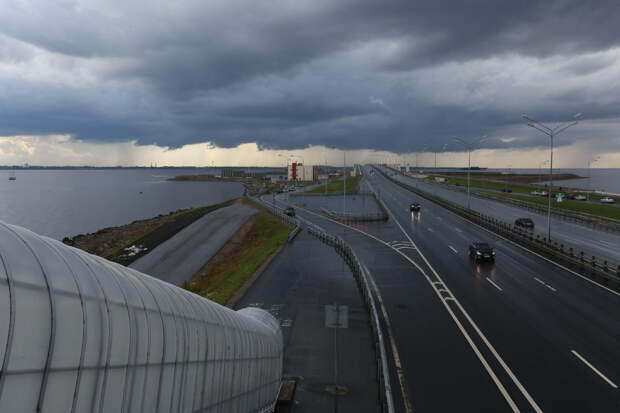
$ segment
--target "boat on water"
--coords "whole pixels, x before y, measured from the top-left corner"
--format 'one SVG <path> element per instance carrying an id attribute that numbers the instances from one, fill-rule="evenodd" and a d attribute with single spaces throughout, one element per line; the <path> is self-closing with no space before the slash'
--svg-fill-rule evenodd
<path id="1" fill-rule="evenodd" d="M 16 180 L 15 171 L 14 169 L 13 169 L 11 174 L 8 179 L 10 181 L 14 181 Z"/>

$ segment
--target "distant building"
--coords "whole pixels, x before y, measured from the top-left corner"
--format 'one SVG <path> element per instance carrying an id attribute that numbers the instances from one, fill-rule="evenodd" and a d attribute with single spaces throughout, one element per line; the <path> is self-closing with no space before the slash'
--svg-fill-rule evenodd
<path id="1" fill-rule="evenodd" d="M 287 175 L 279 174 L 270 174 L 265 176 L 265 179 L 270 181 L 272 183 L 276 183 L 284 181 L 288 180 L 287 179 Z"/>
<path id="2" fill-rule="evenodd" d="M 292 162 L 288 167 L 287 179 L 290 181 L 314 181 L 318 180 L 318 174 L 319 170 L 318 166 L 314 165 L 304 165 L 301 163 Z"/>

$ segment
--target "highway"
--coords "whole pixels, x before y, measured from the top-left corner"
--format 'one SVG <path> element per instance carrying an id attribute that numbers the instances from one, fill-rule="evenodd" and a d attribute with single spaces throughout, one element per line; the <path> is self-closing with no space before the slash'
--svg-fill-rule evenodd
<path id="1" fill-rule="evenodd" d="M 370 185 L 378 189 L 390 216 L 388 223 L 367 223 L 348 228 L 311 212 L 297 208 L 299 215 L 343 237 L 356 251 L 376 281 L 392 326 L 393 337 L 403 372 L 402 381 L 394 374 L 393 387 L 403 387 L 403 398 L 408 398 L 415 412 L 470 411 L 482 412 L 523 411 L 569 412 L 615 412 L 620 410 L 620 394 L 617 386 L 620 382 L 620 296 L 561 268 L 490 233 L 390 182 L 379 174 L 367 175 Z M 468 244 L 474 240 L 491 242 L 497 253 L 496 263 L 473 263 L 467 255 Z M 420 216 L 412 216 L 407 207 L 414 201 L 422 205 Z"/>
<path id="2" fill-rule="evenodd" d="M 620 233 L 607 232 L 591 228 L 585 225 L 569 222 L 552 216 L 551 224 L 552 228 L 551 234 L 552 240 L 574 246 L 580 251 L 584 251 L 589 257 L 593 256 L 606 258 L 620 265 Z M 471 208 L 509 223 L 513 223 L 519 217 L 531 218 L 535 223 L 535 231 L 543 237 L 547 236 L 547 215 L 541 214 L 500 202 L 478 197 L 471 195 Z M 414 187 L 418 187 L 423 190 L 464 206 L 467 206 L 467 193 L 450 189 L 443 185 L 427 183 L 420 180 L 397 173 L 392 177 Z M 388 168 L 382 167 L 387 173 Z M 390 173 L 396 172 L 390 169 Z"/>

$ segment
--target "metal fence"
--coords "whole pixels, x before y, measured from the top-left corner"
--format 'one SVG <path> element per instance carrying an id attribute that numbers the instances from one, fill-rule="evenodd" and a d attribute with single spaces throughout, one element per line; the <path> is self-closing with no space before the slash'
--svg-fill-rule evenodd
<path id="1" fill-rule="evenodd" d="M 343 240 L 339 237 L 331 235 L 323 228 L 303 218 L 295 219 L 298 225 L 303 222 L 307 231 L 329 245 L 333 246 L 336 250 L 343 258 L 350 268 L 353 274 L 357 285 L 361 293 L 365 306 L 369 314 L 371 329 L 373 334 L 377 368 L 377 378 L 379 385 L 379 396 L 381 412 L 394 413 L 394 408 L 393 399 L 390 381 L 386 347 L 375 300 L 367 274 L 357 256 L 351 247 Z M 281 210 L 277 207 L 262 201 L 263 200 L 257 200 L 270 211 L 284 220 L 292 218 L 281 213 Z"/>
<path id="2" fill-rule="evenodd" d="M 0 223 L 0 412 L 90 413 L 145 412 L 272 412 L 279 388 L 282 370 L 283 344 L 279 323 L 268 312 L 253 308 L 234 311 L 167 283 L 16 226 Z"/>
<path id="3" fill-rule="evenodd" d="M 388 179 L 398 185 L 438 204 L 478 224 L 539 253 L 611 288 L 620 290 L 620 265 L 604 258 L 588 255 L 571 245 L 551 241 L 530 231 L 522 229 L 504 221 L 489 216 L 434 195 L 393 178 L 379 169 L 376 169 Z"/>

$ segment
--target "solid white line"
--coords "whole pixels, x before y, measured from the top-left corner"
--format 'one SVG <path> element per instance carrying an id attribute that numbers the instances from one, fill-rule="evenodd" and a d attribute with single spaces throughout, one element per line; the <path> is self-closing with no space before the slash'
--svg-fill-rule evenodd
<path id="1" fill-rule="evenodd" d="M 435 286 L 437 282 L 433 282 L 423 268 L 404 253 L 394 248 L 388 243 L 373 235 L 357 228 L 348 226 L 342 223 L 314 212 L 298 205 L 298 208 L 318 217 L 344 227 L 363 234 L 392 249 L 399 254 L 419 270 L 432 287 L 439 299 L 457 327 L 483 366 L 510 407 L 513 412 L 518 413 L 519 409 L 508 393 L 506 389 L 478 348 L 469 334 L 448 303 L 448 301 L 454 302 L 465 316 L 468 321 L 505 370 L 508 370 L 510 376 L 518 387 L 521 388 L 520 384 L 499 356 L 492 347 L 486 338 L 474 323 L 450 291 L 446 290 L 452 296 L 444 297 Z M 431 266 L 423 255 L 418 251 L 420 255 L 437 278 L 442 281 L 439 283 L 445 286 L 443 281 Z M 394 220 L 404 233 L 407 238 L 413 243 L 398 221 Z M 539 413 L 542 412 L 532 400 L 535 411 Z M 529 401 L 529 395 L 526 391 L 526 397 Z M 403 398 L 407 396 L 403 393 Z"/>
<path id="2" fill-rule="evenodd" d="M 550 289 L 555 292 L 557 291 L 556 289 L 547 284 L 546 283 L 546 287 Z"/>
<path id="3" fill-rule="evenodd" d="M 455 297 L 454 300 L 462 314 L 463 314 L 498 362 L 537 413 L 543 412 L 508 366 L 494 348 L 473 320 Z M 496 382 L 496 385 L 507 401 L 512 408 L 518 410 L 503 386 L 496 377 L 489 365 L 487 371 Z M 379 197 L 380 202 L 397 225 L 412 244 L 417 247 L 409 235 L 404 229 L 393 213 Z M 417 252 L 436 277 L 443 282 L 442 279 L 431 265 L 419 248 L 417 248 Z M 488 365 L 486 361 L 482 357 L 483 364 Z M 450 294 L 454 297 L 453 293 Z M 444 285 L 447 287 L 444 281 Z"/>
<path id="4" fill-rule="evenodd" d="M 446 209 L 447 211 L 452 213 L 455 216 L 489 233 L 510 243 L 517 247 L 530 253 L 568 272 L 581 278 L 586 281 L 591 283 L 615 295 L 620 296 L 620 292 L 617 292 L 582 275 L 560 264 L 537 253 L 509 239 L 504 237 L 493 231 L 483 227 L 476 223 L 468 219 L 454 213 Z M 399 187 L 409 192 L 412 192 L 407 189 Z M 436 217 L 439 219 L 441 217 Z"/>
<path id="5" fill-rule="evenodd" d="M 489 282 L 496 288 L 500 291 L 503 291 L 502 288 L 501 288 L 493 281 L 491 279 L 487 277 L 486 280 Z"/>
<path id="6" fill-rule="evenodd" d="M 450 246 L 449 247 L 453 252 L 458 254 L 458 252 L 454 247 Z"/>
<path id="7" fill-rule="evenodd" d="M 590 363 L 578 353 L 574 350 L 571 350 L 571 352 L 596 373 L 611 386 L 614 388 L 618 388 L 618 385 L 617 385 L 612 381 L 608 378 Z"/>

